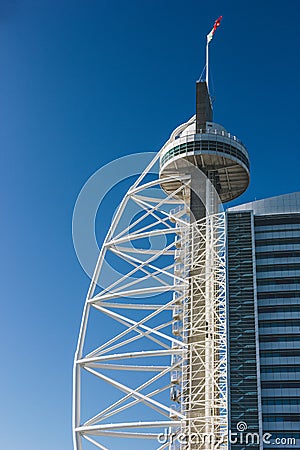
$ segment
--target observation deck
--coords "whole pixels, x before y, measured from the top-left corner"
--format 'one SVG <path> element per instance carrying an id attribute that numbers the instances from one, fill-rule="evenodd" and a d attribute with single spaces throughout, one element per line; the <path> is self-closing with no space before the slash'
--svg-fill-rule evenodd
<path id="1" fill-rule="evenodd" d="M 206 122 L 206 129 L 201 129 L 196 134 L 196 118 L 181 132 L 182 126 L 178 127 L 178 132 L 174 131 L 160 158 L 160 172 L 161 178 L 166 177 L 172 174 L 177 175 L 188 168 L 186 161 L 191 164 L 197 166 L 200 170 L 206 174 L 213 171 L 217 190 L 222 202 L 227 202 L 234 199 L 243 193 L 248 188 L 250 177 L 250 166 L 248 153 L 244 144 L 235 136 L 227 132 L 225 128 L 220 125 L 213 122 Z M 170 193 L 179 187 L 180 181 L 174 180 L 174 183 L 169 183 L 162 186 L 164 190 Z"/>
<path id="2" fill-rule="evenodd" d="M 212 181 L 222 203 L 235 199 L 247 189 L 250 179 L 250 168 L 248 152 L 242 141 L 230 133 L 222 126 L 213 121 L 213 113 L 211 100 L 206 82 L 196 82 L 196 115 L 187 122 L 177 127 L 171 135 L 162 152 L 160 159 L 160 174 L 161 178 L 174 175 L 177 179 L 172 182 L 160 184 L 169 195 L 181 186 L 180 175 L 190 175 L 189 165 L 197 167 Z M 194 174 L 194 185 L 200 182 Z"/>

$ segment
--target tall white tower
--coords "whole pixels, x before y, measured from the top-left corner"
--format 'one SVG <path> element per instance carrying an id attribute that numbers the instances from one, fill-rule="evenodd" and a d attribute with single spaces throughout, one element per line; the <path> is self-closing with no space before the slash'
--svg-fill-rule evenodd
<path id="1" fill-rule="evenodd" d="M 75 450 L 92 448 L 109 449 L 129 448 L 123 441 L 129 440 L 131 449 L 144 447 L 148 449 L 227 449 L 228 413 L 227 380 L 226 271 L 226 235 L 224 215 L 221 210 L 221 204 L 237 197 L 247 188 L 249 181 L 249 161 L 247 151 L 241 141 L 213 121 L 211 102 L 206 81 L 196 84 L 196 115 L 175 130 L 158 154 L 127 192 L 114 218 L 101 250 L 85 304 L 74 364 L 73 436 Z M 107 262 L 119 270 L 114 279 L 102 280 Z M 152 173 L 158 163 L 157 177 Z"/>
<path id="2" fill-rule="evenodd" d="M 237 197 L 243 193 L 249 184 L 249 162 L 247 150 L 240 140 L 226 131 L 221 125 L 212 122 L 212 108 L 206 82 L 198 82 L 196 86 L 196 115 L 192 122 L 173 133 L 173 141 L 169 142 L 162 152 L 160 170 L 161 186 L 169 194 L 179 189 L 181 177 L 189 179 L 189 188 L 183 191 L 183 201 L 188 207 L 190 220 L 186 246 L 189 257 L 189 262 L 183 273 L 189 283 L 187 295 L 182 304 L 183 314 L 182 323 L 184 340 L 186 347 L 183 359 L 181 395 L 181 411 L 185 417 L 185 434 L 188 438 L 187 445 L 179 448 L 202 449 L 227 448 L 226 438 L 228 429 L 227 368 L 226 285 L 226 235 L 224 215 L 220 208 L 221 204 Z M 164 183 L 164 180 L 173 175 L 177 181 Z"/>

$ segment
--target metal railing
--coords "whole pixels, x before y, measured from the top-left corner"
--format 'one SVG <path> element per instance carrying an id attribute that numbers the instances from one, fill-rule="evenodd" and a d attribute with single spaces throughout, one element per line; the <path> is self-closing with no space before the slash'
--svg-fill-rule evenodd
<path id="1" fill-rule="evenodd" d="M 198 145 L 203 146 L 208 142 L 208 149 L 203 147 L 203 151 L 212 150 L 231 155 L 241 160 L 249 170 L 249 159 L 247 150 L 243 143 L 235 136 L 224 131 L 214 130 L 210 130 L 210 132 L 205 132 L 196 134 L 192 133 L 181 137 L 182 141 L 176 142 L 176 138 L 164 151 L 160 157 L 160 167 L 162 168 L 166 162 L 176 156 L 186 153 L 190 151 L 201 150 L 201 148 L 196 148 Z M 213 139 L 213 136 L 219 136 L 225 138 L 223 141 L 218 139 Z M 210 137 L 207 139 L 201 139 L 202 136 Z M 224 145 L 217 148 L 218 143 Z M 209 148 L 214 144 L 215 142 L 215 148 Z M 193 137 L 193 139 L 188 139 L 189 137 Z M 238 144 L 243 148 L 239 148 Z"/>
<path id="2" fill-rule="evenodd" d="M 199 133 L 192 133 L 188 134 L 180 135 L 175 136 L 175 140 L 186 137 L 192 136 L 196 136 L 204 134 L 208 134 L 222 136 L 228 138 L 237 142 L 246 148 L 242 141 L 236 136 L 228 132 L 223 130 L 212 129 L 206 128 L 208 129 L 200 129 Z"/>

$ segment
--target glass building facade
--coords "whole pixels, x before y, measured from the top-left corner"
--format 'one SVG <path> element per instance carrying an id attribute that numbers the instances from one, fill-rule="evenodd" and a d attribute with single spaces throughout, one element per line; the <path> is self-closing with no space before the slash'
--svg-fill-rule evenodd
<path id="1" fill-rule="evenodd" d="M 229 385 L 231 430 L 235 430 L 240 421 L 246 422 L 249 431 L 258 431 L 260 435 L 265 434 L 267 443 L 260 444 L 260 448 L 292 449 L 300 449 L 300 193 L 294 193 L 257 201 L 231 208 L 227 212 L 228 246 L 228 287 L 229 309 L 228 308 L 230 379 Z M 244 445 L 232 445 L 233 449 L 248 448 Z"/>

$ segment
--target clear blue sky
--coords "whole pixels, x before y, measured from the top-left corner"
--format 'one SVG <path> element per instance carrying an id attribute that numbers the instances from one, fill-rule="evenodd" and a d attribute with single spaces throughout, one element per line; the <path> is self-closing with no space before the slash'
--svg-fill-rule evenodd
<path id="1" fill-rule="evenodd" d="M 96 169 L 114 159 L 132 152 L 157 151 L 174 127 L 194 114 L 195 82 L 203 68 L 205 36 L 218 16 L 223 15 L 222 26 L 212 44 L 212 70 L 215 92 L 215 120 L 240 137 L 248 147 L 252 165 L 251 185 L 240 202 L 299 190 L 299 27 L 300 3 L 296 0 L 234 1 L 122 0 L 0 0 L 0 127 L 2 216 L 1 221 L 1 297 L 0 446 L 1 450 L 71 450 L 71 387 L 72 361 L 88 279 L 78 263 L 72 246 L 71 231 L 72 209 L 82 185 Z M 112 210 L 102 217 L 103 234 L 107 228 Z"/>

